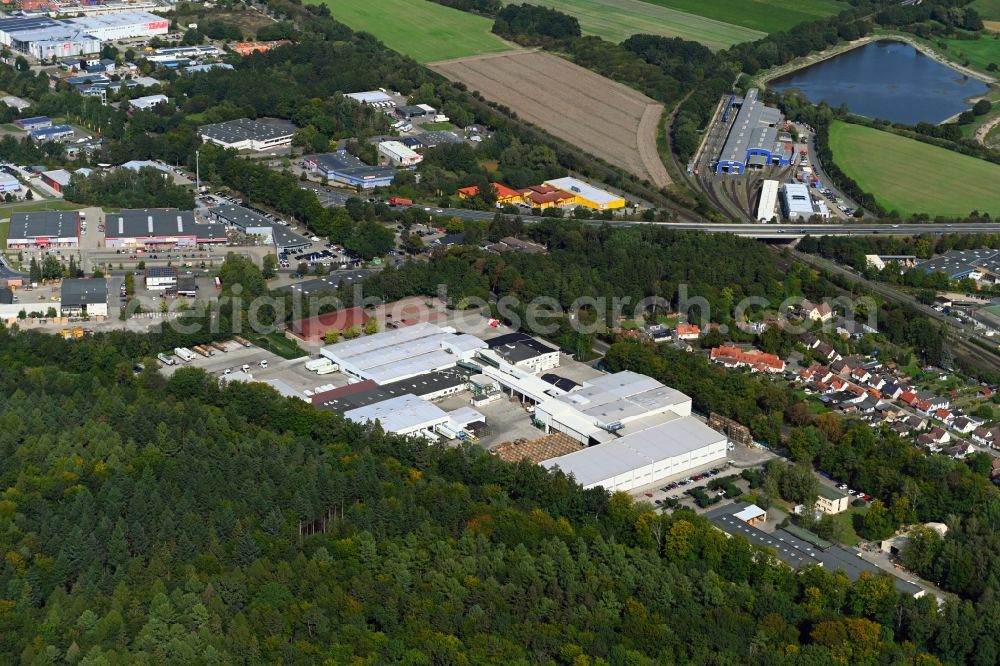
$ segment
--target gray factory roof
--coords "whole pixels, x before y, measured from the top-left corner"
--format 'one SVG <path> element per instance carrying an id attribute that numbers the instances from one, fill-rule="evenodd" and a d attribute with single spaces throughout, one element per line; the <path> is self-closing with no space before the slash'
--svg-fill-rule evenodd
<path id="1" fill-rule="evenodd" d="M 284 127 L 245 118 L 233 120 L 199 127 L 199 133 L 214 140 L 229 144 L 249 140 L 272 140 L 286 137 L 290 139 L 294 131 Z"/>
<path id="2" fill-rule="evenodd" d="M 131 209 L 107 215 L 106 238 L 133 238 L 193 236 L 204 238 L 214 238 L 225 237 L 225 232 L 221 225 L 205 224 L 196 224 L 192 211 L 183 211 L 175 209 Z"/>
<path id="3" fill-rule="evenodd" d="M 580 485 L 587 486 L 660 461 L 686 454 L 725 440 L 725 436 L 713 430 L 693 416 L 675 418 L 655 426 L 606 442 L 546 461 L 541 464 L 548 468 L 557 467 L 567 474 L 572 474 Z"/>
<path id="4" fill-rule="evenodd" d="M 10 239 L 55 238 L 77 236 L 79 228 L 79 217 L 76 211 L 63 212 L 59 211 L 39 211 L 37 212 L 24 213 L 16 212 L 12 213 L 8 235 Z"/>
<path id="5" fill-rule="evenodd" d="M 344 416 L 350 420 L 360 423 L 379 421 L 386 432 L 396 432 L 429 425 L 435 422 L 445 422 L 448 417 L 447 413 L 437 406 L 418 397 L 407 394 L 345 412 Z"/>
<path id="6" fill-rule="evenodd" d="M 780 111 L 764 105 L 759 99 L 759 91 L 751 88 L 744 99 L 720 154 L 720 161 L 744 162 L 747 150 L 753 148 L 760 148 L 772 151 L 777 138 L 777 128 L 769 126 L 780 121 Z"/>
<path id="7" fill-rule="evenodd" d="M 706 518 L 723 531 L 735 536 L 743 536 L 756 545 L 773 549 L 781 560 L 796 569 L 811 565 L 818 565 L 831 572 L 842 570 L 853 580 L 857 580 L 864 571 L 873 574 L 888 573 L 860 557 L 860 552 L 836 545 L 826 548 L 821 548 L 798 537 L 788 531 L 780 529 L 772 533 L 765 532 L 741 520 L 734 515 L 747 506 L 747 503 L 737 503 L 716 509 L 706 514 Z M 921 588 L 913 583 L 893 576 L 896 588 L 900 591 L 912 595 L 919 593 Z"/>
<path id="8" fill-rule="evenodd" d="M 70 24 L 83 31 L 116 27 L 142 23 L 150 23 L 164 21 L 163 17 L 144 11 L 126 12 L 112 14 L 96 15 L 67 19 L 65 23 Z"/>
<path id="9" fill-rule="evenodd" d="M 378 386 L 371 382 L 363 391 L 354 391 L 339 389 L 330 392 L 332 397 L 325 399 L 320 395 L 314 398 L 317 408 L 343 412 L 408 394 L 420 397 L 467 384 L 470 371 L 462 368 L 453 368 L 446 370 L 431 372 Z"/>
<path id="10" fill-rule="evenodd" d="M 335 153 L 328 153 L 315 156 L 313 160 L 326 171 L 334 172 L 358 179 L 390 177 L 395 175 L 395 168 L 387 166 L 375 166 L 367 165 L 354 155 L 342 151 Z"/>
<path id="11" fill-rule="evenodd" d="M 61 286 L 61 306 L 78 306 L 101 303 L 106 303 L 108 298 L 107 283 L 105 279 L 64 279 Z"/>
<path id="12" fill-rule="evenodd" d="M 242 206 L 234 204 L 226 204 L 210 209 L 211 214 L 221 219 L 230 225 L 238 227 L 242 229 L 264 227 L 270 227 L 274 225 L 273 221 L 254 211 Z"/>
<path id="13" fill-rule="evenodd" d="M 285 249 L 301 247 L 305 247 L 311 244 L 311 241 L 303 236 L 292 231 L 285 226 L 272 223 L 271 228 L 272 243 L 277 247 Z"/>
<path id="14" fill-rule="evenodd" d="M 442 130 L 444 131 L 431 131 L 421 133 L 415 136 L 425 147 L 433 147 L 439 145 L 451 143 L 462 143 L 462 138 L 452 131 Z"/>
<path id="15" fill-rule="evenodd" d="M 556 397 L 555 400 L 568 404 L 583 414 L 598 422 L 608 424 L 688 401 L 690 398 L 680 391 L 664 385 L 652 378 L 629 371 L 623 371 L 611 375 L 607 375 L 585 382 L 582 388 L 575 392 Z"/>
<path id="16" fill-rule="evenodd" d="M 973 250 L 953 250 L 943 255 L 917 264 L 916 268 L 929 272 L 943 272 L 953 279 L 967 274 L 975 269 L 980 267 L 992 270 L 999 268 L 1000 255 L 996 249 L 975 249 Z"/>

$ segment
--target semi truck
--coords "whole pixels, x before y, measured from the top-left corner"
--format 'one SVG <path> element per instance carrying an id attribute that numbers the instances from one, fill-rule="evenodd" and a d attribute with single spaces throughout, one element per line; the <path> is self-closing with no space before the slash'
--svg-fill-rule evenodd
<path id="1" fill-rule="evenodd" d="M 331 360 L 325 357 L 320 357 L 320 358 L 308 360 L 305 364 L 305 368 L 310 371 L 315 371 L 320 368 L 332 364 Z"/>
<path id="2" fill-rule="evenodd" d="M 179 347 L 174 349 L 174 354 L 179 358 L 186 362 L 190 362 L 195 358 L 195 354 L 189 350 L 183 347 Z"/>
<path id="3" fill-rule="evenodd" d="M 157 356 L 158 361 L 168 366 L 172 366 L 176 364 L 176 361 L 170 356 L 164 353 L 159 353 Z"/>
<path id="4" fill-rule="evenodd" d="M 413 203 L 411 199 L 400 197 L 392 197 L 387 201 L 391 207 L 400 206 L 409 206 Z"/>

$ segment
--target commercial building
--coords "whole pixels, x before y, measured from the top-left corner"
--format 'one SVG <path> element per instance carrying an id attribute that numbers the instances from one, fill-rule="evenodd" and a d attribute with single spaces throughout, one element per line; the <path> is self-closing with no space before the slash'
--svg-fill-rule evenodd
<path id="1" fill-rule="evenodd" d="M 596 210 L 611 210 L 625 207 L 625 199 L 572 177 L 565 177 L 557 179 L 545 181 L 545 185 L 557 188 L 575 196 L 577 204 Z"/>
<path id="2" fill-rule="evenodd" d="M 896 576 L 894 572 L 881 569 L 861 557 L 860 551 L 828 542 L 811 533 L 794 525 L 768 533 L 736 516 L 749 507 L 746 503 L 739 502 L 717 508 L 704 515 L 716 528 L 730 535 L 744 537 L 757 546 L 772 550 L 779 559 L 794 569 L 799 570 L 807 566 L 819 566 L 829 572 L 842 571 L 855 581 L 864 573 L 871 575 L 889 574 L 893 576 L 893 581 L 897 590 L 914 597 L 922 596 L 925 592 L 914 583 Z"/>
<path id="3" fill-rule="evenodd" d="M 487 349 L 486 343 L 475 336 L 462 334 L 427 323 L 420 323 L 386 331 L 323 347 L 321 354 L 340 366 L 343 373 L 365 380 L 370 379 L 381 385 L 421 374 L 455 367 L 459 361 L 472 359 L 477 351 Z"/>
<path id="4" fill-rule="evenodd" d="M 147 289 L 156 291 L 172 289 L 177 286 L 178 275 L 178 271 L 175 267 L 167 266 L 149 266 L 145 269 L 144 278 L 145 285 Z"/>
<path id="5" fill-rule="evenodd" d="M 439 130 L 437 131 L 431 131 L 418 134 L 414 137 L 425 147 L 430 148 L 440 145 L 451 144 L 458 144 L 464 141 L 457 133 L 447 130 Z"/>
<path id="6" fill-rule="evenodd" d="M 550 185 L 535 185 L 521 190 L 522 199 L 525 205 L 544 210 L 550 208 L 568 206 L 576 204 L 578 200 L 575 194 L 570 193 Z"/>
<path id="7" fill-rule="evenodd" d="M 110 248 L 153 247 L 190 247 L 201 244 L 216 243 L 225 243 L 227 239 L 225 228 L 219 224 L 196 224 L 192 211 L 183 211 L 175 209 L 128 209 L 106 215 L 105 246 Z"/>
<path id="8" fill-rule="evenodd" d="M 344 151 L 333 152 L 305 158 L 304 163 L 309 170 L 332 181 L 363 189 L 390 186 L 395 176 L 395 169 L 387 166 L 371 166 L 364 163 L 359 158 Z"/>
<path id="9" fill-rule="evenodd" d="M 383 141 L 378 144 L 377 149 L 378 153 L 386 157 L 391 164 L 398 166 L 413 166 L 421 162 L 423 158 L 417 153 L 398 141 Z"/>
<path id="10" fill-rule="evenodd" d="M 288 333 L 298 339 L 308 343 L 319 344 L 323 342 L 327 333 L 334 331 L 341 333 L 346 329 L 352 328 L 361 331 L 369 318 L 368 314 L 360 307 L 352 307 L 307 318 L 291 321 L 288 326 Z"/>
<path id="11" fill-rule="evenodd" d="M 169 20 L 151 13 L 142 11 L 92 16 L 86 16 L 63 21 L 61 22 L 70 25 L 80 32 L 85 33 L 103 42 L 135 38 L 150 38 L 154 36 L 167 34 L 169 27 Z"/>
<path id="12" fill-rule="evenodd" d="M 142 169 L 151 168 L 161 172 L 165 176 L 171 176 L 173 173 L 170 167 L 151 160 L 131 160 L 122 164 L 118 168 L 131 170 L 139 173 Z"/>
<path id="13" fill-rule="evenodd" d="M 147 110 L 168 102 L 168 96 L 161 94 L 152 95 L 140 97 L 129 100 L 129 105 L 132 110 Z"/>
<path id="14" fill-rule="evenodd" d="M 53 123 L 49 117 L 45 116 L 34 117 L 14 120 L 13 124 L 22 129 L 28 131 L 52 127 Z"/>
<path id="15" fill-rule="evenodd" d="M 164 61 L 171 61 L 183 58 L 191 58 L 215 56 L 222 55 L 222 51 L 218 47 L 210 45 L 190 45 L 192 46 L 169 47 L 156 48 L 152 53 L 146 56 L 146 59 L 152 62 L 161 63 Z"/>
<path id="16" fill-rule="evenodd" d="M 401 435 L 409 435 L 429 433 L 437 427 L 448 423 L 449 417 L 446 412 L 434 404 L 412 395 L 405 395 L 345 412 L 344 417 L 358 423 L 368 423 L 379 422 L 385 431 Z"/>
<path id="17" fill-rule="evenodd" d="M 756 219 L 760 222 L 768 222 L 775 218 L 777 209 L 779 189 L 780 184 L 778 180 L 764 180 L 756 215 Z"/>
<path id="18" fill-rule="evenodd" d="M 87 316 L 91 317 L 108 315 L 108 292 L 106 279 L 64 279 L 61 286 L 60 304 L 62 316 Z"/>
<path id="19" fill-rule="evenodd" d="M 311 241 L 304 237 L 250 209 L 234 204 L 225 204 L 208 210 L 209 217 L 224 225 L 238 230 L 246 235 L 262 237 L 264 243 L 274 245 L 278 253 L 298 251 L 311 245 Z"/>
<path id="20" fill-rule="evenodd" d="M 203 141 L 213 143 L 228 149 L 262 151 L 284 146 L 290 145 L 295 131 L 288 127 L 243 118 L 220 123 L 207 125 L 199 127 L 199 135 Z"/>
<path id="21" fill-rule="evenodd" d="M 725 436 L 713 430 L 694 417 L 688 416 L 676 418 L 622 437 L 543 462 L 543 466 L 549 469 L 557 468 L 570 475 L 585 488 L 601 486 L 610 491 L 628 491 L 650 485 L 672 476 L 680 475 L 725 458 L 727 451 L 727 440 Z"/>
<path id="22" fill-rule="evenodd" d="M 429 116 L 435 116 L 437 112 L 433 107 L 425 104 L 407 105 L 396 107 L 395 113 L 398 118 L 409 120 Z"/>
<path id="23" fill-rule="evenodd" d="M 578 390 L 538 401 L 535 410 L 535 419 L 545 431 L 557 430 L 588 446 L 613 440 L 620 435 L 643 429 L 658 419 L 690 415 L 692 402 L 690 397 L 647 376 L 628 371 L 624 371 L 583 382 Z M 549 389 L 555 388 L 539 379 Z"/>
<path id="24" fill-rule="evenodd" d="M 74 137 L 74 130 L 70 125 L 63 124 L 34 129 L 30 130 L 31 137 L 37 142 L 58 141 Z"/>
<path id="25" fill-rule="evenodd" d="M 848 495 L 834 488 L 821 484 L 818 486 L 818 494 L 815 506 L 815 510 L 830 515 L 837 514 L 847 510 L 849 506 L 849 499 Z"/>
<path id="26" fill-rule="evenodd" d="M 559 366 L 560 362 L 560 352 L 558 348 L 522 332 L 515 332 L 486 340 L 489 349 L 505 361 L 516 367 L 523 369 L 536 375 Z"/>
<path id="27" fill-rule="evenodd" d="M 10 193 L 19 192 L 21 188 L 21 183 L 17 178 L 8 175 L 4 173 L 0 172 L 0 195 Z"/>
<path id="28" fill-rule="evenodd" d="M 746 168 L 760 168 L 770 165 L 784 166 L 789 165 L 794 152 L 794 145 L 789 141 L 779 139 L 777 126 L 781 120 L 781 114 L 778 109 L 765 106 L 759 98 L 759 89 L 748 89 L 746 97 L 742 99 L 734 98 L 730 100 L 730 107 L 723 116 L 723 123 L 729 117 L 731 108 L 735 106 L 739 108 L 717 161 L 716 173 L 742 174 Z"/>
<path id="29" fill-rule="evenodd" d="M 56 20 L 46 17 L 25 17 L 0 20 L 0 44 L 40 59 L 61 58 L 99 53 L 103 42 L 139 37 L 147 38 L 168 33 L 169 24 L 167 20 L 150 13 L 130 11 L 120 13 Z"/>
<path id="30" fill-rule="evenodd" d="M 319 409 L 336 411 L 340 413 L 405 395 L 412 395 L 427 401 L 433 401 L 468 389 L 471 372 L 465 368 L 456 367 L 418 375 L 379 386 L 373 381 L 369 380 L 333 389 L 313 396 L 313 404 Z"/>
<path id="31" fill-rule="evenodd" d="M 781 201 L 782 211 L 785 217 L 790 220 L 803 219 L 807 220 L 816 214 L 826 220 L 829 216 L 829 210 L 823 201 L 814 202 L 807 185 L 799 183 L 787 183 L 782 186 L 781 195 Z"/>
<path id="32" fill-rule="evenodd" d="M 496 197 L 496 204 L 499 208 L 504 205 L 516 205 L 524 203 L 521 192 L 508 187 L 498 182 L 491 182 L 491 186 Z M 467 199 L 475 197 L 479 194 L 479 189 L 477 185 L 458 189 L 457 193 L 460 199 Z"/>
<path id="33" fill-rule="evenodd" d="M 8 232 L 7 247 L 11 249 L 75 248 L 79 246 L 80 220 L 78 213 L 74 211 L 39 211 L 26 213 L 16 212 L 12 213 Z"/>
<path id="34" fill-rule="evenodd" d="M 61 193 L 65 187 L 69 185 L 71 180 L 72 174 L 68 171 L 64 169 L 56 169 L 58 170 L 44 171 L 40 174 L 42 181 L 56 191 Z"/>
<path id="35" fill-rule="evenodd" d="M 394 109 L 396 105 L 395 100 L 383 90 L 369 91 L 345 94 L 346 97 L 364 105 L 370 106 L 377 109 Z"/>
<path id="36" fill-rule="evenodd" d="M 785 362 L 780 357 L 754 349 L 744 350 L 732 345 L 721 345 L 710 350 L 710 360 L 729 368 L 749 367 L 752 372 L 765 372 L 772 373 L 783 372 L 785 368 Z"/>
<path id="37" fill-rule="evenodd" d="M 948 276 L 952 280 L 958 280 L 968 278 L 979 281 L 995 282 L 1000 279 L 1000 253 L 995 249 L 981 249 L 967 250 L 952 250 L 940 256 L 917 263 L 915 267 L 927 273 L 940 272 Z"/>

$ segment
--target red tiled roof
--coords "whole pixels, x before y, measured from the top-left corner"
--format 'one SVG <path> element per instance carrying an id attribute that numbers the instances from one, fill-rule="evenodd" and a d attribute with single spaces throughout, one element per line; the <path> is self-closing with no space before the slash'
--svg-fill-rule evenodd
<path id="1" fill-rule="evenodd" d="M 759 370 L 763 369 L 784 370 L 784 361 L 775 355 L 755 350 L 744 351 L 734 346 L 721 345 L 710 350 L 710 359 L 719 361 L 729 365 L 749 365 Z"/>
<path id="2" fill-rule="evenodd" d="M 696 335 L 700 335 L 700 328 L 696 325 L 685 323 L 678 323 L 676 329 L 678 336 Z"/>

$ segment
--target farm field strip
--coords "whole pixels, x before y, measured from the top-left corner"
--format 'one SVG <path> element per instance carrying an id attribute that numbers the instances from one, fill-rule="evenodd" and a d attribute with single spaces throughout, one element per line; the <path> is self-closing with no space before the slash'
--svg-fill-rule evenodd
<path id="1" fill-rule="evenodd" d="M 989 162 L 879 130 L 837 121 L 830 128 L 829 142 L 836 164 L 864 190 L 873 194 L 881 205 L 888 210 L 896 210 L 903 214 L 926 213 L 932 216 L 964 216 L 975 210 L 993 215 L 1000 214 L 1000 166 Z"/>
<path id="2" fill-rule="evenodd" d="M 644 95 L 622 84 L 612 81 L 551 54 L 539 52 L 520 52 L 497 56 L 465 59 L 432 65 L 434 69 L 516 112 L 519 116 L 561 139 L 640 177 L 649 179 L 661 186 L 670 182 L 656 152 L 656 131 L 663 107 Z"/>
<path id="3" fill-rule="evenodd" d="M 328 6 L 333 17 L 355 30 L 371 33 L 390 48 L 424 63 L 439 60 L 512 50 L 511 46 L 491 32 L 493 20 L 424 0 L 320 0 Z"/>
<path id="4" fill-rule="evenodd" d="M 785 31 L 800 23 L 836 14 L 848 8 L 849 4 L 831 0 L 811 0 L 804 2 L 793 0 L 713 0 L 709 2 L 702 0 L 643 0 L 648 3 L 767 33 Z"/>
<path id="5" fill-rule="evenodd" d="M 547 6 L 577 17 L 584 33 L 599 36 L 610 41 L 620 42 L 635 34 L 650 34 L 668 37 L 680 37 L 701 43 L 713 49 L 725 48 L 737 43 L 757 40 L 765 36 L 764 32 L 724 21 L 638 0 L 531 0 L 532 4 Z"/>

